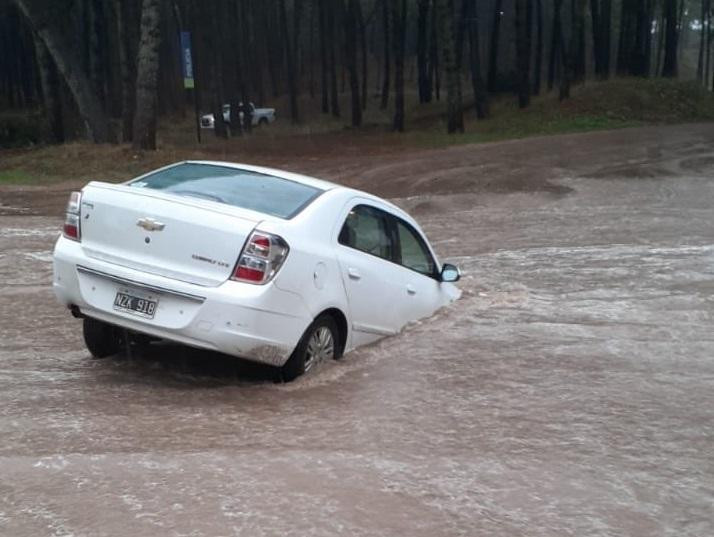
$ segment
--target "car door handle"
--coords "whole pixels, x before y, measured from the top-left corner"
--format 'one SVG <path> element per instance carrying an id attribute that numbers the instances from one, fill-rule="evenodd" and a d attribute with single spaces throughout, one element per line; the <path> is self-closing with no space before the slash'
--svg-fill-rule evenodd
<path id="1" fill-rule="evenodd" d="M 407 293 L 410 295 L 416 295 L 416 289 L 411 285 L 407 285 Z"/>
<path id="2" fill-rule="evenodd" d="M 347 272 L 348 272 L 348 274 L 349 278 L 356 281 L 361 279 L 361 276 L 358 270 L 350 267 Z"/>

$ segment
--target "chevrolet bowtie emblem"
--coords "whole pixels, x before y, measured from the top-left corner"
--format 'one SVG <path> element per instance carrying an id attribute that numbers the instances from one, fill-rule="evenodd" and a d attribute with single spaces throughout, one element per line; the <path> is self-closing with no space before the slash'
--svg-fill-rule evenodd
<path id="1" fill-rule="evenodd" d="M 157 231 L 161 231 L 165 228 L 165 224 L 157 221 L 151 218 L 145 217 L 147 218 L 142 218 L 137 221 L 137 226 L 138 226 L 150 232 Z"/>

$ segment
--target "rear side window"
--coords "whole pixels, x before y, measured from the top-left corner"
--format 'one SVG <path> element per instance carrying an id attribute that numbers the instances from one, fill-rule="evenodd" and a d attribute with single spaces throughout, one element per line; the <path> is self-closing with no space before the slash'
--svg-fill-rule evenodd
<path id="1" fill-rule="evenodd" d="M 154 189 L 189 197 L 201 198 L 263 213 L 285 219 L 290 219 L 298 214 L 324 191 L 308 185 L 273 176 L 234 168 L 215 165 L 192 163 L 186 163 L 156 172 L 129 184 L 133 187 Z"/>
<path id="2" fill-rule="evenodd" d="M 397 217 L 374 207 L 363 205 L 357 205 L 349 212 L 337 241 L 341 244 L 384 259 L 403 266 L 409 269 L 433 278 L 437 272 L 435 260 L 421 235 L 409 224 Z"/>
<path id="3" fill-rule="evenodd" d="M 395 249 L 388 215 L 374 208 L 362 205 L 358 205 L 352 209 L 347 217 L 339 236 L 339 243 L 393 262 Z"/>

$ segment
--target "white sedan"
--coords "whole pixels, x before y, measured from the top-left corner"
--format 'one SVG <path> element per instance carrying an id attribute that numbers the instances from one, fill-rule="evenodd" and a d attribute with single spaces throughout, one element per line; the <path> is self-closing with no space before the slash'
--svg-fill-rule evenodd
<path id="1" fill-rule="evenodd" d="M 351 349 L 398 332 L 409 322 L 432 315 L 437 309 L 458 298 L 459 269 L 449 264 L 441 264 L 416 222 L 398 207 L 373 195 L 309 177 L 265 168 L 218 162 L 189 161 L 171 165 L 122 184 L 91 182 L 80 191 L 71 193 L 63 233 L 55 245 L 53 285 L 57 298 L 84 322 L 84 338 L 90 353 L 98 358 L 115 354 L 132 341 L 151 339 L 167 340 L 277 366 L 283 380 L 291 380 L 314 368 L 321 361 L 338 358 Z"/>

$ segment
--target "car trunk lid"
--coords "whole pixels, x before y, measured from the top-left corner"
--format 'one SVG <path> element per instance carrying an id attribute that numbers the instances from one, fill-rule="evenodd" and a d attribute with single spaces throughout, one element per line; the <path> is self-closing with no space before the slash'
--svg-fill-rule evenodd
<path id="1" fill-rule="evenodd" d="M 215 202 L 129 186 L 92 182 L 83 191 L 81 213 L 81 242 L 85 254 L 92 258 L 153 274 L 204 286 L 217 286 L 229 278 L 245 242 L 251 232 L 261 220 L 260 213 Z"/>

